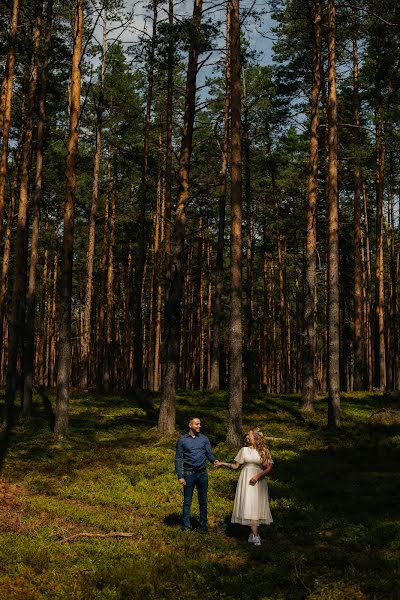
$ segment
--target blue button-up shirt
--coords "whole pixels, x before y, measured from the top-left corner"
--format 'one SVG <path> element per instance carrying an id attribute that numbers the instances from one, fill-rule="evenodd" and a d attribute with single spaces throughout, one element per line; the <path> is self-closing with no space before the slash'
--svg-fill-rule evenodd
<path id="1" fill-rule="evenodd" d="M 178 479 L 184 478 L 183 471 L 196 471 L 204 469 L 207 463 L 207 459 L 213 463 L 216 459 L 212 452 L 211 446 L 208 437 L 200 433 L 192 437 L 188 432 L 180 437 L 176 444 L 175 469 Z"/>

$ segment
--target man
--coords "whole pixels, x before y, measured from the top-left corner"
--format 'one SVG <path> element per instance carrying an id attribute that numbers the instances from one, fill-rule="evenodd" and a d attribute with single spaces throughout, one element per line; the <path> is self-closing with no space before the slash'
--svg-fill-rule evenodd
<path id="1" fill-rule="evenodd" d="M 201 422 L 199 418 L 195 417 L 191 417 L 189 421 L 189 431 L 180 437 L 176 445 L 175 468 L 179 483 L 183 486 L 184 499 L 183 500 L 183 530 L 190 530 L 191 527 L 190 522 L 192 500 L 195 486 L 197 488 L 200 516 L 200 530 L 205 533 L 208 533 L 207 522 L 207 498 L 208 484 L 207 459 L 214 464 L 218 461 L 212 453 L 211 445 L 207 437 L 200 433 L 201 427 Z"/>

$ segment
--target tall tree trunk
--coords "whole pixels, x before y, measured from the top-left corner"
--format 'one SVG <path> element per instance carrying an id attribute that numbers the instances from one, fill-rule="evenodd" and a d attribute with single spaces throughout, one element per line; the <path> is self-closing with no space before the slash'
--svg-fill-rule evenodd
<path id="1" fill-rule="evenodd" d="M 171 262 L 168 275 L 169 283 L 165 307 L 165 320 L 166 328 L 164 340 L 166 366 L 163 384 L 158 426 L 161 433 L 171 433 L 175 430 L 176 408 L 176 390 L 179 355 L 179 338 L 181 311 L 183 278 L 183 256 L 185 240 L 186 208 L 189 197 L 189 179 L 195 111 L 197 66 L 199 53 L 198 38 L 200 31 L 202 11 L 202 0 L 195 0 L 193 14 L 193 36 L 189 53 L 182 141 L 179 164 L 179 188 L 174 226 Z"/>
<path id="2" fill-rule="evenodd" d="M 53 261 L 52 285 L 51 302 L 50 325 L 49 355 L 49 377 L 48 375 L 49 386 L 53 387 L 55 384 L 55 373 L 56 351 L 56 319 L 57 297 L 57 285 L 58 263 L 58 257 L 56 252 Z"/>
<path id="3" fill-rule="evenodd" d="M 104 339 L 105 306 L 106 302 L 106 286 L 107 278 L 108 244 L 109 212 L 112 173 L 111 172 L 112 154 L 110 144 L 108 150 L 108 158 L 105 196 L 104 211 L 102 255 L 100 263 L 101 277 L 100 295 L 98 321 L 97 333 L 98 349 L 97 372 L 97 380 L 99 387 L 103 387 L 103 367 L 105 347 Z"/>
<path id="4" fill-rule="evenodd" d="M 141 184 L 141 197 L 139 223 L 140 232 L 138 246 L 138 254 L 135 275 L 134 287 L 135 291 L 135 315 L 134 354 L 133 387 L 139 389 L 143 388 L 143 332 L 142 301 L 147 242 L 148 237 L 146 223 L 147 199 L 148 177 L 148 165 L 150 142 L 151 113 L 153 96 L 155 51 L 156 43 L 157 21 L 158 16 L 157 11 L 159 0 L 152 0 L 153 14 L 152 35 L 148 61 L 148 80 L 146 102 L 143 154 L 143 160 Z"/>
<path id="5" fill-rule="evenodd" d="M 166 119 L 166 147 L 165 170 L 165 215 L 164 219 L 165 227 L 165 256 L 166 254 L 165 268 L 168 268 L 171 252 L 171 223 L 172 201 L 173 162 L 173 90 L 174 58 L 175 54 L 174 49 L 174 38 L 172 33 L 174 18 L 174 0 L 168 0 L 168 17 L 169 31 L 167 77 Z"/>
<path id="6" fill-rule="evenodd" d="M 357 156 L 355 160 L 354 171 L 354 390 L 362 390 L 364 382 L 363 342 L 362 313 L 362 269 L 361 246 L 361 171 L 360 160 Z M 360 147 L 360 109 L 359 86 L 358 63 L 358 47 L 355 31 L 352 38 L 353 55 L 353 117 L 355 128 L 354 134 L 356 149 L 357 154 Z M 356 18 L 354 15 L 353 20 L 353 25 L 356 26 Z"/>
<path id="7" fill-rule="evenodd" d="M 229 419 L 227 433 L 227 443 L 232 446 L 239 447 L 242 441 L 242 333 L 242 192 L 241 163 L 241 95 L 240 80 L 241 58 L 240 31 L 240 17 L 239 0 L 231 0 L 232 4 L 231 19 L 231 142 L 231 176 L 232 180 L 231 187 L 231 301 L 230 328 L 230 367 L 229 398 Z"/>
<path id="8" fill-rule="evenodd" d="M 280 340 L 280 360 L 281 370 L 280 391 L 286 393 L 288 390 L 287 386 L 288 382 L 288 354 L 287 339 L 286 316 L 286 295 L 285 291 L 284 264 L 282 249 L 282 245 L 280 221 L 280 217 L 278 205 L 278 192 L 274 183 L 272 184 L 273 190 L 277 241 L 278 276 L 279 278 L 279 318 Z"/>
<path id="9" fill-rule="evenodd" d="M 389 275 L 389 280 L 390 302 L 389 308 L 390 312 L 388 316 L 390 323 L 390 337 L 388 331 L 388 341 L 389 349 L 388 354 L 391 358 L 388 365 L 388 388 L 394 391 L 396 387 L 397 373 L 399 360 L 398 353 L 398 318 L 397 295 L 397 282 L 395 258 L 395 231 L 396 233 L 395 220 L 394 200 L 395 192 L 394 161 L 393 151 L 391 148 L 390 155 L 390 185 L 389 196 L 390 200 L 389 207 L 389 233 L 388 237 Z M 390 388 L 389 387 L 389 374 L 390 376 Z"/>
<path id="10" fill-rule="evenodd" d="M 11 116 L 13 87 L 15 64 L 15 51 L 18 27 L 18 23 L 20 7 L 20 0 L 13 0 L 13 4 L 10 37 L 10 47 L 8 53 L 6 64 L 6 70 L 4 80 L 4 108 L 2 116 L 2 147 L 0 159 L 0 233 L 2 231 L 6 184 L 7 183 L 8 151 L 11 122 Z"/>
<path id="11" fill-rule="evenodd" d="M 194 292 L 196 295 L 193 306 L 196 306 L 196 312 L 195 317 L 193 347 L 195 348 L 194 365 L 194 385 L 195 389 L 203 389 L 204 364 L 203 345 L 204 341 L 203 328 L 203 306 L 204 266 L 204 242 L 203 238 L 204 218 L 201 216 L 199 220 L 199 232 L 198 241 L 197 262 L 194 285 Z"/>
<path id="12" fill-rule="evenodd" d="M 372 301 L 371 283 L 372 279 L 371 260 L 368 211 L 367 202 L 367 197 L 365 185 L 363 185 L 363 212 L 365 232 L 365 268 L 363 269 L 365 294 L 365 324 L 366 338 L 365 361 L 367 372 L 367 389 L 372 391 L 373 381 L 373 373 L 374 369 L 373 362 L 372 333 L 372 317 L 371 319 Z"/>
<path id="13" fill-rule="evenodd" d="M 108 256 L 107 263 L 106 295 L 107 299 L 107 307 L 105 323 L 105 347 L 103 371 L 103 388 L 106 393 L 110 392 L 113 387 L 114 381 L 113 355 L 114 341 L 114 334 L 113 327 L 115 311 L 114 300 L 114 257 L 115 231 L 117 183 L 117 177 L 115 173 L 111 198 L 111 208 L 109 224 Z"/>
<path id="14" fill-rule="evenodd" d="M 53 2 L 50 0 L 47 7 L 47 18 L 45 38 L 45 47 L 40 84 L 39 112 L 36 139 L 36 164 L 35 181 L 33 197 L 33 212 L 30 259 L 27 296 L 26 300 L 27 314 L 25 331 L 24 366 L 24 386 L 23 413 L 27 416 L 31 415 L 32 407 L 33 375 L 34 367 L 35 325 L 36 299 L 36 277 L 38 257 L 40 214 L 40 204 L 42 192 L 43 166 L 43 154 L 46 108 L 46 94 L 49 58 L 50 46 L 52 35 L 52 18 Z"/>
<path id="15" fill-rule="evenodd" d="M 17 367 L 18 353 L 22 345 L 24 328 L 26 269 L 28 225 L 29 181 L 33 131 L 33 118 L 38 72 L 38 54 L 40 42 L 42 19 L 43 0 L 37 0 L 35 11 L 35 21 L 32 32 L 33 40 L 33 47 L 27 97 L 28 101 L 25 131 L 21 160 L 21 171 L 20 196 L 18 214 L 18 224 L 15 248 L 14 278 L 9 333 L 9 345 L 7 371 L 5 403 L 5 427 L 10 426 L 12 419 L 12 414 L 17 386 Z"/>
<path id="16" fill-rule="evenodd" d="M 152 338 L 153 347 L 152 360 L 153 375 L 152 379 L 153 383 L 152 390 L 159 391 L 161 383 L 160 376 L 160 353 L 161 331 L 161 307 L 162 291 L 160 278 L 161 268 L 160 243 L 164 241 L 163 235 L 165 230 L 163 225 L 165 214 L 165 191 L 162 165 L 163 159 L 162 136 L 160 131 L 159 138 L 159 167 L 157 191 L 157 201 L 154 230 L 154 262 L 153 285 L 153 302 L 154 326 Z"/>
<path id="17" fill-rule="evenodd" d="M 230 28 L 230 24 L 231 2 L 227 0 L 226 15 L 226 51 L 225 74 L 225 92 L 224 115 L 224 134 L 221 161 L 221 176 L 220 191 L 218 203 L 219 208 L 218 223 L 218 235 L 216 259 L 215 287 L 213 313 L 213 333 L 211 374 L 210 389 L 214 390 L 218 390 L 220 386 L 220 356 L 221 334 L 221 317 L 222 313 L 221 304 L 221 300 L 223 285 L 225 220 L 227 187 L 227 175 L 229 144 L 229 137 L 230 99 L 231 95 L 230 84 L 230 39 L 231 35 Z"/>
<path id="18" fill-rule="evenodd" d="M 4 237 L 4 245 L 2 261 L 2 268 L 0 290 L 0 352 L 2 363 L 5 356 L 5 341 L 3 333 L 7 327 L 4 319 L 6 311 L 7 296 L 9 281 L 9 274 L 11 247 L 11 243 L 13 224 L 15 216 L 15 202 L 19 178 L 21 156 L 22 152 L 22 142 L 24 134 L 24 127 L 20 127 L 18 144 L 15 156 L 15 160 L 13 176 L 11 186 L 11 191 L 7 219 L 7 224 Z M 4 371 L 2 367 L 1 372 L 4 380 Z"/>
<path id="19" fill-rule="evenodd" d="M 386 364 L 385 341 L 385 325 L 384 312 L 385 308 L 384 285 L 384 263 L 383 240 L 383 218 L 384 184 L 385 148 L 384 144 L 382 126 L 382 118 L 379 110 L 377 111 L 376 118 L 377 169 L 376 176 L 376 257 L 375 280 L 375 317 L 376 321 L 375 334 L 375 379 L 377 389 L 384 391 L 386 388 Z"/>
<path id="20" fill-rule="evenodd" d="M 319 144 L 318 131 L 320 118 L 319 111 L 319 101 L 321 85 L 321 68 L 322 62 L 321 39 L 321 23 L 322 13 L 320 0 L 316 0 L 313 18 L 313 78 L 311 92 L 311 113 L 309 155 L 308 191 L 306 226 L 306 259 L 304 293 L 304 334 L 302 354 L 302 409 L 309 411 L 313 411 L 317 392 L 316 387 L 316 265 L 317 237 L 318 169 L 318 154 Z"/>
<path id="21" fill-rule="evenodd" d="M 61 313 L 59 351 L 57 379 L 57 402 L 56 407 L 55 434 L 57 438 L 62 438 L 67 435 L 69 418 L 68 412 L 69 398 L 69 388 L 71 365 L 71 339 L 73 250 L 74 240 L 74 219 L 76 176 L 76 161 L 78 146 L 78 130 L 80 111 L 81 63 L 83 52 L 84 15 L 84 0 L 76 0 L 74 20 L 73 49 L 71 75 L 70 106 L 69 110 L 70 120 L 67 147 L 66 180 L 66 195 L 64 207 L 64 216 L 61 295 Z"/>
<path id="22" fill-rule="evenodd" d="M 336 19 L 335 0 L 328 0 L 328 81 L 329 85 L 328 102 L 328 261 L 328 390 L 328 427 L 340 427 L 340 374 L 339 321 L 340 315 L 339 292 L 339 246 L 338 181 L 337 140 L 337 105 L 336 82 Z"/>
<path id="23" fill-rule="evenodd" d="M 99 178 L 101 157 L 102 135 L 104 103 L 104 84 L 106 64 L 107 40 L 107 8 L 103 6 L 103 27 L 99 97 L 96 112 L 96 128 L 95 133 L 96 141 L 96 145 L 93 168 L 92 200 L 89 221 L 88 244 L 87 257 L 85 302 L 83 324 L 83 329 L 81 353 L 82 369 L 82 373 L 80 385 L 84 389 L 88 388 L 89 378 L 89 366 L 91 346 L 92 297 L 93 291 L 93 276 L 95 245 L 96 225 L 97 221 L 98 205 Z"/>

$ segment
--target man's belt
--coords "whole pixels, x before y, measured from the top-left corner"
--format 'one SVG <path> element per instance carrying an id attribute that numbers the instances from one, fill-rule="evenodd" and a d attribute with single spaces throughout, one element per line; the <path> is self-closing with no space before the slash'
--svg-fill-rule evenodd
<path id="1" fill-rule="evenodd" d="M 205 466 L 204 468 L 198 469 L 183 469 L 183 473 L 191 474 L 193 473 L 197 473 L 206 472 L 207 470 L 207 468 Z"/>

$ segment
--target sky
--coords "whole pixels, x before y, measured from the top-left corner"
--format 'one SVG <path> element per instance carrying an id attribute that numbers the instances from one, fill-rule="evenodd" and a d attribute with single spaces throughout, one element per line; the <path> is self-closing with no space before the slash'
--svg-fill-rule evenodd
<path id="1" fill-rule="evenodd" d="M 258 61 L 263 64 L 272 64 L 272 40 L 270 10 L 265 0 L 241 0 L 240 7 L 243 27 L 250 42 L 250 47 L 258 53 Z M 133 18 L 129 25 L 118 27 L 118 23 L 109 23 L 108 28 L 114 28 L 109 34 L 109 40 L 117 37 L 126 47 L 135 43 L 143 30 L 150 34 L 152 24 L 146 13 L 146 2 L 142 0 L 125 0 L 125 14 L 133 11 Z M 216 21 L 225 19 L 225 2 L 220 0 L 204 0 L 204 17 L 211 17 Z M 177 19 L 191 15 L 193 8 L 193 0 L 181 0 L 175 3 L 175 14 Z M 199 76 L 199 85 L 202 85 L 211 68 L 210 64 L 221 57 L 220 53 L 216 52 L 209 59 Z M 217 47 L 225 48 L 225 22 L 221 26 L 221 35 L 215 42 Z M 167 1 L 159 5 L 159 19 L 166 18 Z M 94 33 L 97 39 L 101 41 L 102 21 L 100 19 Z M 258 23 L 249 13 L 250 9 L 258 12 L 259 18 Z"/>

